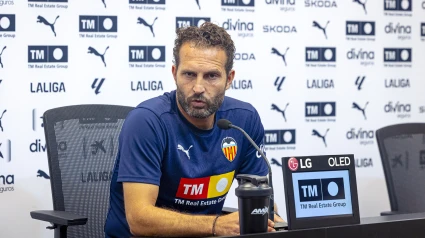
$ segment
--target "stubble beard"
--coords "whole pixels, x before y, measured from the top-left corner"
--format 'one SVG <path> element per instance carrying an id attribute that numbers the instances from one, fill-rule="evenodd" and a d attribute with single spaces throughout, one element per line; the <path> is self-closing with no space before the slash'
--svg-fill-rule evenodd
<path id="1" fill-rule="evenodd" d="M 185 94 L 177 86 L 177 98 L 178 102 L 183 109 L 189 116 L 200 119 L 204 119 L 207 118 L 212 115 L 219 109 L 222 104 L 224 100 L 225 92 L 225 90 L 224 90 L 218 94 L 213 98 L 210 101 L 201 94 L 198 95 L 196 94 L 192 96 L 187 98 Z M 191 106 L 191 102 L 194 100 L 199 100 L 205 103 L 205 106 L 202 108 L 195 108 Z"/>

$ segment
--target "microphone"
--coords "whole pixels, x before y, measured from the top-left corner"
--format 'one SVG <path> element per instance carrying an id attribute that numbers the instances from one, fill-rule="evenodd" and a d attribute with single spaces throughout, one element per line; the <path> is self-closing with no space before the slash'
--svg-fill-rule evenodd
<path id="1" fill-rule="evenodd" d="M 272 181 L 272 172 L 270 164 L 267 158 L 260 148 L 259 148 L 249 135 L 241 128 L 232 124 L 229 120 L 224 119 L 220 119 L 217 121 L 217 125 L 220 129 L 227 130 L 231 128 L 237 129 L 237 130 L 241 131 L 248 140 L 260 154 L 264 160 L 265 160 L 268 167 L 269 175 L 269 185 L 272 189 L 272 193 L 270 197 L 269 215 L 269 219 L 274 222 L 274 195 Z"/>

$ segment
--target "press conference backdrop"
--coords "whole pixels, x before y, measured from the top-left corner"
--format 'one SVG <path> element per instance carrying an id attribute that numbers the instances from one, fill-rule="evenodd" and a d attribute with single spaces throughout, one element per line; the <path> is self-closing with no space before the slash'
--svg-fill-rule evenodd
<path id="1" fill-rule="evenodd" d="M 52 209 L 50 184 L 42 119 L 43 112 L 48 109 L 65 105 L 95 103 L 136 106 L 140 102 L 176 88 L 171 73 L 172 51 L 176 28 L 212 21 L 228 30 L 237 46 L 235 61 L 236 77 L 227 95 L 249 102 L 258 110 L 266 130 L 265 148 L 273 170 L 276 201 L 282 215 L 286 219 L 284 195 L 280 158 L 284 156 L 353 153 L 355 157 L 361 216 L 375 216 L 389 208 L 386 186 L 374 133 L 376 129 L 390 124 L 423 121 L 425 117 L 425 102 L 423 94 L 425 86 L 425 0 L 402 0 L 352 1 L 330 0 L 133 0 L 126 1 L 96 0 L 0 0 L 0 231 L 1 237 L 51 237 L 52 232 L 45 229 L 47 224 L 29 219 L 29 210 Z M 418 155 L 405 158 L 392 164 L 404 170 L 423 164 Z M 234 183 L 225 205 L 236 207 L 238 202 L 234 195 Z"/>

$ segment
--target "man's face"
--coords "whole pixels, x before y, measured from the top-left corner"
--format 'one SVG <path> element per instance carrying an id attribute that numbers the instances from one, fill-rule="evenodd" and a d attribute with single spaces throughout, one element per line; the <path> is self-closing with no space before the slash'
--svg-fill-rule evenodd
<path id="1" fill-rule="evenodd" d="M 187 114 L 192 117 L 201 119 L 206 118 L 214 114 L 221 105 L 224 99 L 225 92 L 230 86 L 235 74 L 233 70 L 226 76 L 225 66 L 227 58 L 224 50 L 215 47 L 205 48 L 196 48 L 190 43 L 184 43 L 180 50 L 180 62 L 177 69 L 174 65 L 172 69 L 177 88 L 177 99 L 180 105 Z"/>

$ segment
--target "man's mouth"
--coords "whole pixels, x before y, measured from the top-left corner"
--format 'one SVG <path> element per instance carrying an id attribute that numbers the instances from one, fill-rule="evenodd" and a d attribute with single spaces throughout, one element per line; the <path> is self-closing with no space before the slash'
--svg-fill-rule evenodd
<path id="1" fill-rule="evenodd" d="M 206 104 L 207 103 L 201 100 L 192 100 L 191 103 L 193 107 L 198 108 L 203 108 Z"/>

